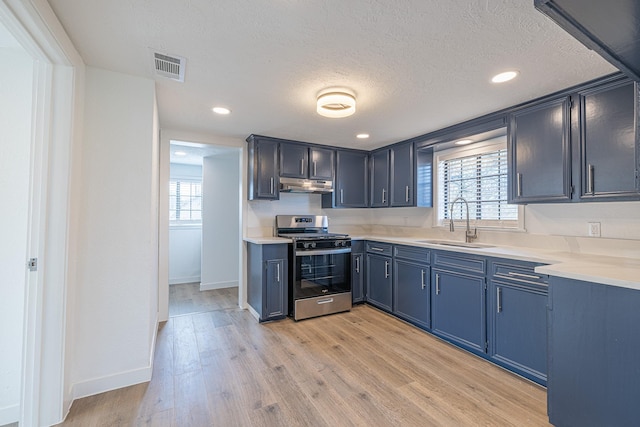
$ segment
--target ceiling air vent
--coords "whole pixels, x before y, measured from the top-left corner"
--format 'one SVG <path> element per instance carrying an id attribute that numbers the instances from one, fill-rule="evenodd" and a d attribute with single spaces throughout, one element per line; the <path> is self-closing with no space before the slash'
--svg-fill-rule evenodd
<path id="1" fill-rule="evenodd" d="M 180 82 L 184 82 L 184 74 L 186 59 L 181 57 L 168 55 L 156 52 L 154 52 L 154 62 L 156 74 L 160 76 L 169 78 Z"/>

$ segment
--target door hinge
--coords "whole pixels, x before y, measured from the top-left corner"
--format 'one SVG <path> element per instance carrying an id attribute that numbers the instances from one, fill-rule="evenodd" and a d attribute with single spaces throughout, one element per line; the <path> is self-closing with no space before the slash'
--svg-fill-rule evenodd
<path id="1" fill-rule="evenodd" d="M 38 258 L 30 258 L 27 263 L 27 267 L 29 271 L 37 271 Z"/>
<path id="2" fill-rule="evenodd" d="M 571 185 L 570 190 L 570 196 L 574 194 L 575 190 L 575 186 L 573 185 Z"/>
<path id="3" fill-rule="evenodd" d="M 488 341 L 485 341 L 484 350 L 485 353 L 489 352 L 488 351 Z"/>

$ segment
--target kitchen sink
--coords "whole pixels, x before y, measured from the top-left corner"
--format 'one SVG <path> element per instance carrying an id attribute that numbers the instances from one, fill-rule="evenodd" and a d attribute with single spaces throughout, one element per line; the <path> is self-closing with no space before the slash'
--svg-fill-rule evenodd
<path id="1" fill-rule="evenodd" d="M 417 243 L 424 243 L 438 245 L 455 247 L 474 248 L 491 248 L 495 246 L 486 244 L 478 243 L 471 243 L 455 241 L 443 240 L 436 240 L 431 239 L 427 240 L 418 240 Z"/>

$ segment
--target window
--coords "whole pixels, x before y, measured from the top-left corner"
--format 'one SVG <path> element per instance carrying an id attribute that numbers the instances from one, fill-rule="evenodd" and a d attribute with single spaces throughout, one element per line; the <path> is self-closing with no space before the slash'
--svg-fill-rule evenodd
<path id="1" fill-rule="evenodd" d="M 457 148 L 437 153 L 437 225 L 444 225 L 453 217 L 454 221 L 466 221 L 466 207 L 463 201 L 457 201 L 452 209 L 452 202 L 461 196 L 468 202 L 470 220 L 474 226 L 506 228 L 521 228 L 518 205 L 507 204 L 508 175 L 506 142 L 504 136 L 463 148 Z"/>
<path id="2" fill-rule="evenodd" d="M 201 181 L 183 180 L 176 180 L 172 179 L 170 182 L 170 189 L 169 193 L 170 203 L 170 221 L 174 223 L 193 224 L 201 223 L 202 217 L 202 185 Z"/>

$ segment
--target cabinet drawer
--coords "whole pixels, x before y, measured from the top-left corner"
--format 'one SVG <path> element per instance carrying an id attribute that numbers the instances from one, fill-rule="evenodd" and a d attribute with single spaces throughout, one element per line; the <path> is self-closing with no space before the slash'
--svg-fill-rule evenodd
<path id="1" fill-rule="evenodd" d="M 433 265 L 442 268 L 453 268 L 469 272 L 482 274 L 483 276 L 486 272 L 486 262 L 484 258 L 479 258 L 472 255 L 468 255 L 451 252 L 434 252 Z"/>
<path id="2" fill-rule="evenodd" d="M 548 276 L 534 272 L 534 268 L 540 264 L 523 264 L 513 263 L 515 264 L 500 262 L 493 262 L 492 265 L 491 272 L 492 278 L 496 279 L 507 280 L 516 283 L 532 283 L 542 285 L 547 285 L 548 281 Z"/>
<path id="3" fill-rule="evenodd" d="M 372 253 L 389 256 L 392 256 L 392 244 L 375 242 L 367 242 L 366 247 L 366 251 Z"/>
<path id="4" fill-rule="evenodd" d="M 395 245 L 394 248 L 394 257 L 399 258 L 410 260 L 417 261 L 423 264 L 430 264 L 430 250 L 426 248 L 409 246 L 403 246 Z"/>

